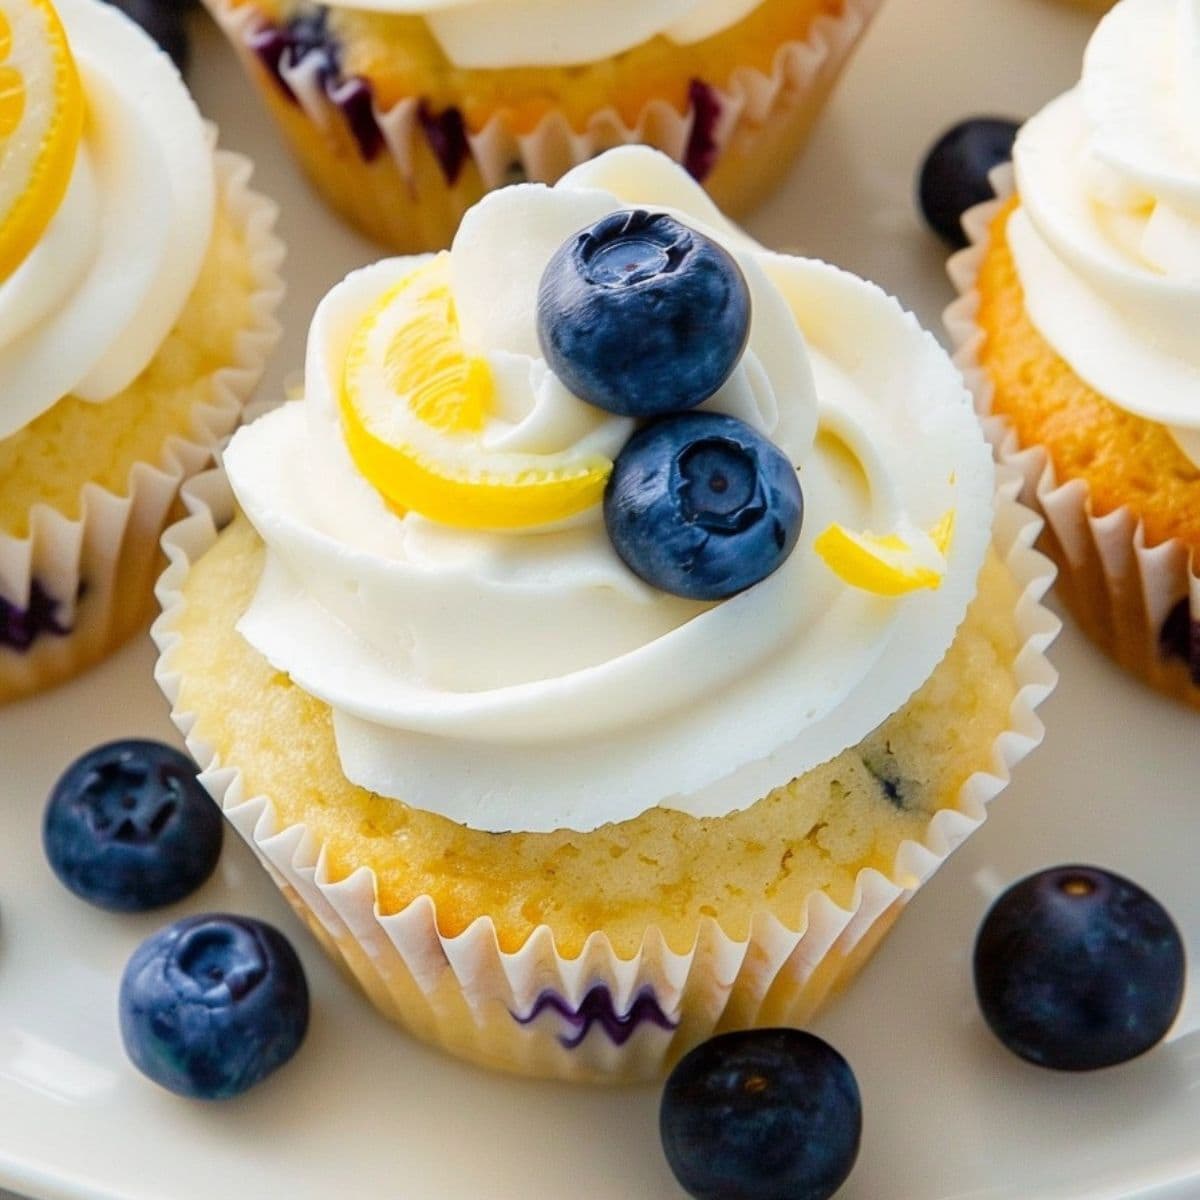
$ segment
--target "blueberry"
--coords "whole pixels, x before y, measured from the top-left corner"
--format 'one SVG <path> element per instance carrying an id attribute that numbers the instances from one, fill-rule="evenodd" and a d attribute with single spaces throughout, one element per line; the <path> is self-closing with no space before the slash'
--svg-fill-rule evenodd
<path id="1" fill-rule="evenodd" d="M 636 210 L 613 213 L 570 238 L 552 258 L 541 280 L 538 298 L 538 333 L 545 360 L 571 392 L 594 406 L 625 416 L 646 417 L 692 409 L 714 394 L 730 375 L 744 351 L 749 331 L 751 302 L 747 284 L 733 257 L 709 238 L 666 215 Z"/>
<path id="2" fill-rule="evenodd" d="M 189 5 L 186 0 L 107 0 L 143 29 L 171 59 L 181 74 L 186 72 L 190 57 L 190 44 L 183 17 Z"/>
<path id="3" fill-rule="evenodd" d="M 119 1021 L 124 1048 L 135 1066 L 160 1086 L 185 1097 L 209 1100 L 233 1098 L 258 1083 L 291 1059 L 304 1039 L 309 1017 L 309 996 L 303 968 L 288 940 L 272 926 L 250 918 L 224 914 L 209 914 L 185 918 L 153 934 L 136 949 L 124 972 L 119 993 Z"/>
<path id="4" fill-rule="evenodd" d="M 1180 1008 L 1185 976 L 1184 947 L 1173 921 L 1157 901 L 1131 881 L 1097 867 L 1069 865 L 1041 871 L 1013 885 L 993 904 L 982 925 L 974 949 L 974 976 L 979 1005 L 990 1028 L 1011 1051 L 1033 1063 L 1058 1070 L 1085 1071 L 1122 1063 L 1147 1051 L 1164 1037 Z"/>
<path id="5" fill-rule="evenodd" d="M 100 746 L 75 761 L 54 785 L 43 818 L 43 847 L 50 865 L 65 887 L 94 905 L 116 911 L 141 911 L 176 902 L 197 889 L 214 870 L 222 847 L 222 815 L 197 780 L 194 762 L 168 745 L 146 740 L 123 740 Z"/>
<path id="6" fill-rule="evenodd" d="M 952 246 L 961 247 L 968 243 L 960 221 L 968 209 L 992 199 L 994 195 L 988 176 L 993 168 L 1011 159 L 1013 146 L 1020 124 L 1008 119 L 979 117 L 966 120 L 949 129 L 930 150 L 920 170 L 918 185 L 918 199 L 925 219 L 934 232 Z"/>
<path id="7" fill-rule="evenodd" d="M 677 1064 L 666 1083 L 660 1110 L 660 1134 L 667 1160 L 679 1183 L 695 1200 L 828 1200 L 849 1176 L 858 1155 L 862 1124 L 861 1100 L 855 1076 L 843 1057 L 820 1038 L 799 1030 L 783 1028 L 740 1031 L 720 1035 L 696 1047 Z"/>
<path id="8" fill-rule="evenodd" d="M 663 418 L 634 434 L 618 456 L 604 496 L 604 513 L 609 536 L 618 554 L 636 575 L 663 591 L 691 599 L 720 600 L 744 590 L 771 574 L 785 561 L 799 538 L 803 515 L 803 498 L 795 469 L 780 450 L 745 423 L 728 416 L 710 413 L 688 413 Z"/>

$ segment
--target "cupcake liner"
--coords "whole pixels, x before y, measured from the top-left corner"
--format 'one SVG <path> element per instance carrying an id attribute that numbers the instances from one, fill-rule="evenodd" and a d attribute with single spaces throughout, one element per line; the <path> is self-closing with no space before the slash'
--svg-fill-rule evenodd
<path id="1" fill-rule="evenodd" d="M 731 939 L 711 917 L 701 922 L 695 943 L 686 954 L 671 950 L 659 929 L 649 927 L 635 956 L 622 959 L 603 932 L 591 934 L 577 958 L 559 954 L 550 928 L 541 925 L 516 952 L 502 951 L 492 919 L 482 915 L 457 937 L 439 933 L 435 901 L 425 894 L 397 914 L 380 914 L 373 873 L 364 866 L 340 881 L 331 878 L 322 845 L 302 824 L 281 828 L 270 796 L 248 794 L 237 764 L 222 762 L 196 729 L 196 717 L 178 708 L 181 678 L 172 665 L 187 573 L 234 515 L 234 500 L 221 470 L 197 476 L 182 491 L 190 516 L 168 529 L 162 542 L 170 563 L 157 588 L 163 611 L 151 632 L 161 652 L 155 676 L 172 706 L 172 715 L 202 771 L 201 780 L 319 940 L 343 964 L 378 1008 L 420 1037 L 480 1064 L 517 1073 L 579 1081 L 616 1082 L 658 1077 L 692 1045 L 720 1030 L 759 1024 L 801 1024 L 852 977 L 918 887 L 985 818 L 987 803 L 1006 785 L 1012 767 L 1041 741 L 1044 729 L 1034 710 L 1052 689 L 1058 676 L 1043 654 L 1061 624 L 1040 602 L 1054 577 L 1051 563 L 1032 549 L 1041 521 L 1015 500 L 1022 479 L 1006 470 L 997 492 L 994 543 L 1020 586 L 1016 614 L 1021 646 L 1013 665 L 1017 686 L 1008 728 L 993 743 L 990 770 L 967 779 L 954 806 L 936 813 L 920 842 L 903 842 L 889 875 L 870 868 L 860 872 L 849 909 L 814 892 L 798 929 L 789 929 L 768 912 L 755 916 L 747 939 Z"/>
<path id="2" fill-rule="evenodd" d="M 434 118 L 419 97 L 408 97 L 382 110 L 360 78 L 331 83 L 324 55 L 314 52 L 295 62 L 290 54 L 279 56 L 273 80 L 253 48 L 264 27 L 264 16 L 252 5 L 233 5 L 227 0 L 205 0 L 251 76 L 263 85 L 270 109 L 283 126 L 306 170 L 333 205 L 367 232 L 401 251 L 437 248 L 451 239 L 461 213 L 485 192 L 518 179 L 552 183 L 572 167 L 620 144 L 643 143 L 660 149 L 703 181 L 722 209 L 735 214 L 752 206 L 787 166 L 837 76 L 883 0 L 846 0 L 841 13 L 817 16 L 806 40 L 780 45 L 769 73 L 746 67 L 735 68 L 723 88 L 696 80 L 684 114 L 662 99 L 648 102 L 631 125 L 610 105 L 591 114 L 584 129 L 574 129 L 561 112 L 549 112 L 531 132 L 514 132 L 507 113 L 496 114 L 478 133 L 468 131 L 455 108 Z"/>
<path id="3" fill-rule="evenodd" d="M 274 233 L 276 206 L 249 188 L 252 166 L 247 158 L 224 151 L 214 152 L 219 192 L 225 206 L 247 241 L 254 284 L 248 325 L 237 339 L 234 363 L 213 373 L 210 400 L 194 409 L 189 436 L 174 435 L 164 443 L 157 463 L 137 462 L 131 469 L 122 495 L 90 482 L 82 488 L 77 518 L 69 518 L 45 503 L 31 510 L 28 535 L 20 539 L 0 532 L 0 633 L 21 649 L 0 643 L 0 704 L 75 675 L 148 623 L 153 613 L 153 583 L 162 566 L 157 542 L 172 513 L 182 481 L 211 463 L 214 447 L 238 425 L 243 405 L 255 389 L 281 330 L 274 315 L 284 293 L 279 271 L 285 250 Z"/>
<path id="4" fill-rule="evenodd" d="M 992 412 L 993 386 L 979 359 L 985 335 L 975 320 L 980 304 L 975 282 L 987 250 L 991 225 L 1004 204 L 1016 193 L 1015 175 L 1010 163 L 993 171 L 991 179 L 997 199 L 969 210 L 962 221 L 971 245 L 951 258 L 947 267 L 959 297 L 946 311 L 944 321 L 955 348 L 955 362 L 964 373 L 986 432 L 999 461 L 1018 470 L 1023 479 L 1022 500 L 1043 514 L 1046 524 L 1041 546 L 1059 565 L 1057 592 L 1083 630 L 1118 663 L 1161 692 L 1200 708 L 1200 555 L 1193 555 L 1179 538 L 1150 546 L 1143 525 L 1127 506 L 1101 516 L 1094 513 L 1091 489 L 1083 479 L 1059 483 L 1049 454 L 1039 445 L 1023 446 L 1007 419 Z"/>

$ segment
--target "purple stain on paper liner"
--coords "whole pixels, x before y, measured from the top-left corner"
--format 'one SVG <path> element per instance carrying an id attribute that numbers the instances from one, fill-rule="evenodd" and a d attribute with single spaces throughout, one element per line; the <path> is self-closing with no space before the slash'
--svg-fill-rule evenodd
<path id="1" fill-rule="evenodd" d="M 437 160 L 448 185 L 453 185 L 457 180 L 470 153 L 463 116 L 457 108 L 450 107 L 437 114 L 433 113 L 426 101 L 422 100 L 417 110 L 417 119 L 432 151 Z"/>
<path id="2" fill-rule="evenodd" d="M 299 103 L 296 95 L 284 77 L 284 71 L 295 70 L 313 55 L 320 55 L 322 61 L 316 70 L 323 84 L 340 74 L 340 51 L 328 29 L 328 9 L 319 9 L 293 17 L 284 27 L 270 23 L 259 24 L 247 34 L 247 44 L 270 74 L 285 96 L 293 103 Z"/>
<path id="3" fill-rule="evenodd" d="M 1160 655 L 1167 660 L 1178 659 L 1188 666 L 1192 683 L 1200 688 L 1200 622 L 1192 618 L 1189 599 L 1185 596 L 1171 610 L 1161 628 L 1159 638 Z"/>
<path id="4" fill-rule="evenodd" d="M 684 167 L 699 182 L 703 182 L 715 166 L 719 153 L 715 135 L 721 112 L 721 104 L 716 90 L 699 79 L 693 79 L 689 86 L 689 103 L 693 113 L 693 123 L 684 156 Z"/>
<path id="5" fill-rule="evenodd" d="M 247 34 L 247 45 L 291 104 L 299 104 L 298 97 L 285 76 L 317 55 L 316 76 L 327 99 L 343 114 L 363 161 L 372 163 L 384 149 L 385 139 L 375 115 L 371 84 L 364 76 L 342 76 L 341 48 L 329 28 L 327 8 L 318 8 L 298 15 L 282 26 L 271 23 L 260 24 Z M 449 186 L 455 184 L 471 152 L 461 111 L 452 106 L 436 114 L 425 100 L 420 101 L 416 120 Z"/>
<path id="6" fill-rule="evenodd" d="M 637 993 L 627 1013 L 617 1014 L 610 989 L 604 984 L 597 984 L 588 990 L 578 1008 L 574 1008 L 559 994 L 552 990 L 543 991 L 538 997 L 530 1013 L 523 1017 L 513 1012 L 514 1019 L 522 1026 L 529 1025 L 546 1011 L 555 1012 L 572 1032 L 558 1036 L 558 1041 L 567 1049 L 575 1049 L 585 1040 L 594 1025 L 598 1025 L 615 1046 L 623 1046 L 642 1025 L 650 1024 L 670 1033 L 679 1025 L 663 1012 L 652 989 L 647 987 Z"/>
<path id="7" fill-rule="evenodd" d="M 340 47 L 328 27 L 328 9 L 320 8 L 298 15 L 282 26 L 267 23 L 256 26 L 247 36 L 247 45 L 271 76 L 285 97 L 293 104 L 299 104 L 297 96 L 285 77 L 285 73 L 295 70 L 315 56 L 319 60 L 315 67 L 316 77 L 329 101 L 342 112 L 363 160 L 369 163 L 375 160 L 385 145 L 383 134 L 374 115 L 371 89 L 367 80 L 359 76 L 343 77 L 341 71 Z"/>
<path id="8" fill-rule="evenodd" d="M 35 579 L 32 583 L 28 604 L 23 609 L 0 596 L 0 646 L 5 646 L 21 652 L 27 651 L 41 635 L 65 636 L 71 632 L 71 627 L 63 623 L 58 616 L 59 603 Z"/>
<path id="9" fill-rule="evenodd" d="M 372 93 L 368 82 L 363 77 L 354 77 L 331 86 L 326 83 L 326 92 L 330 99 L 343 113 L 363 159 L 368 163 L 374 161 L 384 146 L 383 133 L 374 115 Z"/>

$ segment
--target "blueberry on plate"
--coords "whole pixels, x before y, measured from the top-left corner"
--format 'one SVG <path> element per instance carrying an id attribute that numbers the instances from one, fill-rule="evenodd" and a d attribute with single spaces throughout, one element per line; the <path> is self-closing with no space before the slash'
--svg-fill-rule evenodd
<path id="1" fill-rule="evenodd" d="M 919 173 L 918 196 L 920 206 L 926 221 L 933 231 L 951 246 L 962 247 L 968 242 L 960 221 L 967 210 L 994 197 L 988 175 L 993 168 L 1011 159 L 1015 138 L 1020 126 L 1012 120 L 992 117 L 979 117 L 962 121 L 943 134 L 928 153 Z"/>
<path id="2" fill-rule="evenodd" d="M 711 239 L 664 214 L 637 210 L 612 213 L 569 239 L 552 258 L 543 275 L 538 294 L 538 334 L 543 353 L 552 370 L 572 393 L 594 406 L 623 416 L 648 417 L 692 409 L 714 394 L 729 377 L 743 353 L 749 334 L 751 303 L 746 281 L 733 257 Z"/>
<path id="3" fill-rule="evenodd" d="M 1170 916 L 1152 896 L 1125 878 L 1093 866 L 1067 865 L 1044 870 L 1013 885 L 992 905 L 980 929 L 974 951 L 974 977 L 978 999 L 985 1021 L 1008 1049 L 1034 1064 L 1059 1070 L 1082 1071 L 1117 1065 L 1143 1053 L 1163 1039 L 1180 1009 L 1185 979 L 1185 958 L 1182 940 Z"/>
<path id="4" fill-rule="evenodd" d="M 187 0 L 107 0 L 143 29 L 170 58 L 180 73 L 186 72 L 190 58 L 190 42 L 183 18 L 188 8 L 193 6 Z"/>
<path id="5" fill-rule="evenodd" d="M 821 1039 L 798 1029 L 780 1028 L 741 1031 L 720 1035 L 696 1047 L 677 1064 L 666 1082 L 660 1110 L 660 1134 L 667 1160 L 679 1183 L 695 1200 L 828 1200 L 850 1174 L 858 1155 L 862 1126 L 861 1100 L 855 1076 L 843 1056 Z"/>
<path id="6" fill-rule="evenodd" d="M 276 928 L 251 918 L 224 914 L 209 914 L 185 918 L 153 934 L 133 953 L 122 978 L 119 996 L 119 1023 L 125 1050 L 136 1067 L 160 1086 L 188 1098 L 211 1100 L 231 1098 L 256 1085 L 292 1058 L 305 1036 L 309 1018 L 309 996 L 303 968 L 288 940 Z"/>
<path id="7" fill-rule="evenodd" d="M 78 758 L 53 786 L 43 819 L 43 847 L 50 865 L 62 883 L 75 894 L 97 906 L 116 911 L 142 911 L 172 903 L 194 892 L 215 870 L 222 844 L 223 821 L 219 810 L 198 781 L 194 762 L 172 747 L 149 740 L 123 740 L 103 745 Z"/>
<path id="8" fill-rule="evenodd" d="M 803 515 L 803 499 L 796 471 L 784 453 L 748 425 L 732 417 L 710 413 L 688 413 L 663 418 L 634 433 L 617 458 L 604 496 L 604 514 L 609 536 L 617 553 L 636 575 L 659 589 L 685 598 L 710 601 L 728 598 L 767 577 L 785 561 L 799 538 Z"/>

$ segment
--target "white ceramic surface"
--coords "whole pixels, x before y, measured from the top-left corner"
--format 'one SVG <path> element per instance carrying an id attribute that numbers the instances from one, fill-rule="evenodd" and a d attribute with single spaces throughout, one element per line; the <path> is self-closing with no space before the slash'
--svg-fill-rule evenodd
<path id="1" fill-rule="evenodd" d="M 70 757 L 111 736 L 175 736 L 151 676 L 153 652 L 146 638 L 71 686 L 0 712 L 0 1187 L 47 1200 L 196 1200 L 253 1195 L 301 1200 L 343 1196 L 414 1200 L 647 1200 L 679 1196 L 657 1146 L 657 1090 L 591 1091 L 491 1077 L 422 1048 L 385 1024 L 318 953 L 246 852 L 230 838 L 218 876 L 193 899 L 164 914 L 122 919 L 89 909 L 57 886 L 40 857 L 39 818 L 48 787 Z M 863 1155 L 840 1200 L 1192 1200 L 1200 1196 L 1200 996 L 1195 979 L 1170 1042 L 1136 1064 L 1088 1077 L 1055 1076 L 1017 1062 L 984 1031 L 968 979 L 971 938 L 989 901 L 1008 882 L 1043 865 L 1075 859 L 1110 865 L 1149 886 L 1173 912 L 1199 965 L 1200 718 L 1159 700 L 1100 659 L 1069 626 L 1053 652 L 1063 682 L 1042 711 L 1049 735 L 993 809 L 988 823 L 921 894 L 855 987 L 816 1027 L 851 1059 L 865 1094 Z M 910 201 L 911 173 L 925 146 L 945 124 L 974 111 L 1028 113 L 1074 80 L 1091 19 L 1052 0 L 889 0 L 790 182 L 748 225 L 765 243 L 826 256 L 893 289 L 933 327 L 949 295 L 940 247 L 919 226 Z M 116 1035 L 115 994 L 121 967 L 136 943 L 166 918 L 225 907 L 273 919 L 295 939 L 309 970 L 315 1000 L 311 1036 L 296 1062 L 247 1098 L 221 1107 L 187 1104 L 153 1088 L 126 1064 Z M 291 248 L 285 340 L 266 387 L 278 390 L 298 363 L 314 301 L 348 270 L 377 256 L 318 207 L 279 147 L 215 33 L 200 24 L 193 81 L 203 109 L 222 124 L 224 142 L 258 158 L 260 187 L 285 201 L 282 230 Z"/>

